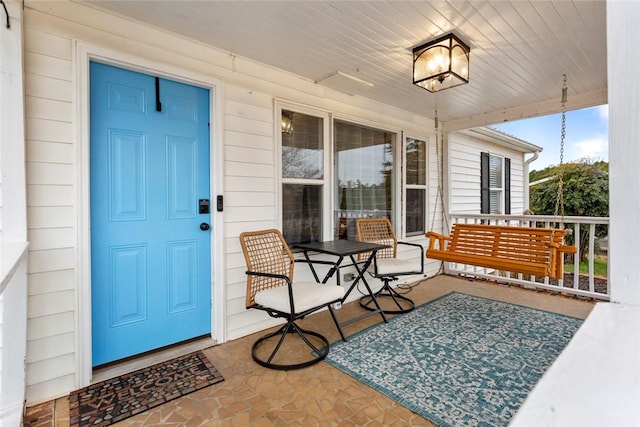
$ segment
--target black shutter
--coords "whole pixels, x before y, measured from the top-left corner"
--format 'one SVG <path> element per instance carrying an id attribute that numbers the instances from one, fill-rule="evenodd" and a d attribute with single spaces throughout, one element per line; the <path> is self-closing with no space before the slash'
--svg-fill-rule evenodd
<path id="1" fill-rule="evenodd" d="M 511 214 L 511 196 L 510 192 L 511 176 L 511 162 L 509 158 L 505 158 L 505 189 L 504 187 L 505 199 L 504 201 L 505 205 L 505 214 Z"/>
<path id="2" fill-rule="evenodd" d="M 481 213 L 486 214 L 490 213 L 490 198 L 489 175 L 489 152 L 481 152 L 481 175 L 480 179 L 481 191 Z"/>

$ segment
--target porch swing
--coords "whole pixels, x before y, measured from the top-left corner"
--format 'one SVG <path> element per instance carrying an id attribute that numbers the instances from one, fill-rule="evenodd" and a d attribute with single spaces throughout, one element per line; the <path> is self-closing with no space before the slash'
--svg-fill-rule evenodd
<path id="1" fill-rule="evenodd" d="M 564 254 L 576 254 L 576 247 L 564 245 L 564 236 L 572 231 L 564 229 L 563 177 L 562 169 L 566 129 L 565 106 L 567 99 L 566 75 L 564 75 L 564 83 L 562 89 L 562 123 L 560 149 L 559 181 L 555 209 L 555 217 L 560 210 L 561 220 L 557 228 L 546 228 L 457 223 L 453 224 L 449 237 L 430 230 L 425 235 L 429 240 L 429 245 L 426 251 L 426 258 L 530 275 L 555 279 L 563 279 Z M 435 125 L 436 139 L 436 149 L 438 149 L 438 122 L 436 109 Z M 442 197 L 441 187 L 442 183 L 439 175 L 438 194 Z"/>

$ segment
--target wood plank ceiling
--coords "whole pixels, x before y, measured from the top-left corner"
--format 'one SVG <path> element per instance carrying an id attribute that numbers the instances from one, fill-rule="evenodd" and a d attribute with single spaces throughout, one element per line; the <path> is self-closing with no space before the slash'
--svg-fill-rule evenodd
<path id="1" fill-rule="evenodd" d="M 143 0 L 90 0 L 90 4 L 188 37 L 240 56 L 291 72 L 312 81 L 342 90 L 353 95 L 362 96 L 425 116 L 432 116 L 437 104 L 440 120 L 449 123 L 448 129 L 481 125 L 559 111 L 563 73 L 568 76 L 568 109 L 606 103 L 607 74 L 606 5 L 604 1 L 251 1 L 163 1 L 150 3 Z M 412 48 L 447 32 L 454 32 L 471 46 L 470 84 L 432 94 L 412 84 Z M 371 83 L 373 87 L 356 83 L 349 79 L 332 77 L 338 71 Z"/>

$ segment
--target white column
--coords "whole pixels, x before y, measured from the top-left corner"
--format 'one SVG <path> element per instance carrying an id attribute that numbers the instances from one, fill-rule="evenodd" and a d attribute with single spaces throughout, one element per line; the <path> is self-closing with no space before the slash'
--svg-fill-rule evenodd
<path id="1" fill-rule="evenodd" d="M 640 161 L 640 122 L 638 118 L 640 114 L 640 56 L 637 52 L 640 41 L 640 33 L 637 26 L 640 21 L 640 2 L 626 1 L 607 1 L 608 96 L 609 100 L 609 149 L 610 165 L 609 169 L 610 191 L 609 281 L 611 288 L 611 301 L 640 305 L 640 271 L 638 264 L 640 237 L 640 177 L 638 173 L 638 165 Z"/>

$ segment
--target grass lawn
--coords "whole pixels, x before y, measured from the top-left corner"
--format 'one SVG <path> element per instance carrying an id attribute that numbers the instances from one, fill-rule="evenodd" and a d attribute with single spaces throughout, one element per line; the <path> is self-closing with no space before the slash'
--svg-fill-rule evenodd
<path id="1" fill-rule="evenodd" d="M 601 259 L 598 256 L 594 261 L 594 276 L 607 277 L 607 258 Z M 589 274 L 589 266 L 587 261 L 582 261 L 579 266 L 579 272 L 582 274 Z M 565 271 L 570 273 L 574 271 L 574 267 L 573 264 L 565 264 Z"/>

